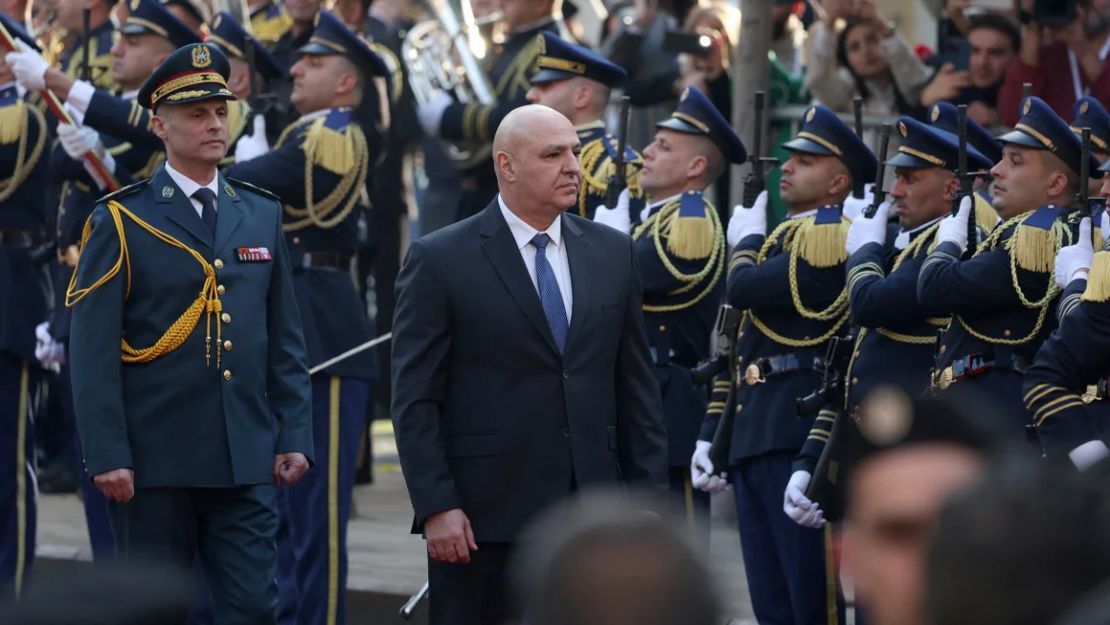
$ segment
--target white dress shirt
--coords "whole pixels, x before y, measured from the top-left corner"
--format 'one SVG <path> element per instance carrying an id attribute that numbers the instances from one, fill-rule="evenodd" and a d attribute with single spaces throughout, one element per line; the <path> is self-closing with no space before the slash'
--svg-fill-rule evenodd
<path id="1" fill-rule="evenodd" d="M 556 218 L 544 232 L 551 238 L 545 250 L 545 256 L 554 273 L 566 313 L 568 324 L 571 320 L 572 300 L 571 275 L 565 240 L 561 235 L 561 218 Z M 540 232 L 529 225 L 509 210 L 502 197 L 498 194 L 498 204 L 517 246 L 533 285 L 538 289 L 535 261 L 536 248 L 531 244 L 531 240 Z"/>
<path id="2" fill-rule="evenodd" d="M 202 185 L 194 181 L 176 170 L 166 161 L 165 166 L 166 171 L 177 186 L 186 196 L 192 204 L 198 215 L 202 217 L 202 213 L 203 207 L 200 201 L 192 197 L 197 190 L 203 187 L 210 189 L 215 195 L 218 204 L 218 176 L 214 169 L 212 180 L 206 185 Z"/>

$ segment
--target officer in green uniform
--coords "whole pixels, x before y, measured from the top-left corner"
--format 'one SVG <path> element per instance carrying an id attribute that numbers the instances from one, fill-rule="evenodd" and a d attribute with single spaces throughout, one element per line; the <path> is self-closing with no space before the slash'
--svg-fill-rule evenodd
<path id="1" fill-rule="evenodd" d="M 581 150 L 579 156 L 582 179 L 576 209 L 579 215 L 588 219 L 594 219 L 596 209 L 606 198 L 609 179 L 616 173 L 616 160 L 619 148 L 619 139 L 606 131 L 603 119 L 611 89 L 628 77 L 623 69 L 587 48 L 561 40 L 554 33 L 544 32 L 539 37 L 542 53 L 536 61 L 537 72 L 530 79 L 532 87 L 527 92 L 527 101 L 550 107 L 563 114 L 574 124 L 579 136 Z M 638 173 L 642 158 L 627 146 L 625 158 L 627 187 L 638 201 L 630 208 L 625 206 L 622 217 L 628 217 L 630 211 L 637 212 L 644 206 L 638 183 Z"/>
<path id="2" fill-rule="evenodd" d="M 167 162 L 151 178 L 100 199 L 82 235 L 82 255 L 65 303 L 73 308 L 71 355 L 77 419 L 87 471 L 108 499 L 119 556 L 131 560 L 158 558 L 187 570 L 198 553 L 212 592 L 215 622 L 272 623 L 276 599 L 276 484 L 294 484 L 307 471 L 312 453 L 311 394 L 305 349 L 282 228 L 280 200 L 270 194 L 218 174 L 216 166 L 227 150 L 228 61 L 214 45 L 193 44 L 173 52 L 142 87 L 137 100 L 154 114 L 152 129 L 167 147 Z"/>

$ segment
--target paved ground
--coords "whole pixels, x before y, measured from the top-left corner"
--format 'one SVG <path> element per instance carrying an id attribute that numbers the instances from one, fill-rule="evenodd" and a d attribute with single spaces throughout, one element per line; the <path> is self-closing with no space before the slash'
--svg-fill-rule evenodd
<path id="1" fill-rule="evenodd" d="M 423 541 L 408 532 L 411 522 L 411 509 L 397 462 L 392 433 L 387 422 L 377 422 L 375 430 L 376 483 L 357 487 L 355 493 L 355 514 L 349 525 L 349 562 L 350 622 L 380 625 L 399 608 L 405 597 L 419 589 L 426 577 L 426 561 Z M 91 558 L 80 501 L 75 495 L 45 495 L 41 498 L 37 556 L 65 561 L 86 561 Z M 725 514 L 716 514 L 713 522 L 709 560 L 734 625 L 747 625 L 753 622 L 734 524 Z M 725 511 L 732 503 L 723 496 L 714 502 L 715 507 Z M 61 565 L 53 560 L 49 565 Z"/>

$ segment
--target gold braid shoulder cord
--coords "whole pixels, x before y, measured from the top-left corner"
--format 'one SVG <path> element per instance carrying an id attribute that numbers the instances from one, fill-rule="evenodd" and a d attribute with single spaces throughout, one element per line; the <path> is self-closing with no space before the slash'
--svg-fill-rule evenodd
<path id="1" fill-rule="evenodd" d="M 20 99 L 12 106 L 16 107 L 15 118 L 22 117 L 20 133 L 18 138 L 17 155 L 12 176 L 5 180 L 0 181 L 0 201 L 5 201 L 10 198 L 33 171 L 41 156 L 44 148 L 47 131 L 47 125 L 42 114 L 36 107 L 27 105 Z M 35 144 L 28 155 L 27 149 L 29 129 L 32 116 L 39 125 L 39 131 Z"/>
<path id="2" fill-rule="evenodd" d="M 194 330 L 202 314 L 206 314 L 205 359 L 207 367 L 210 363 L 211 351 L 211 332 L 212 316 L 216 317 L 216 367 L 221 365 L 221 324 L 219 313 L 223 310 L 216 284 L 215 269 L 203 256 L 177 239 L 147 223 L 114 199 L 107 202 L 107 209 L 112 218 L 120 243 L 119 254 L 113 266 L 90 286 L 76 289 L 77 270 L 73 271 L 67 288 L 65 305 L 72 308 L 86 296 L 114 278 L 125 265 L 127 273 L 127 284 L 125 298 L 129 297 L 131 289 L 131 261 L 124 230 L 122 215 L 126 215 L 136 224 L 162 242 L 187 252 L 201 265 L 205 278 L 202 288 L 197 298 L 153 345 L 145 348 L 134 348 L 125 339 L 121 339 L 121 360 L 128 364 L 149 362 L 179 348 Z M 80 244 L 83 249 L 92 231 L 91 215 L 84 225 Z"/>
<path id="3" fill-rule="evenodd" d="M 283 205 L 285 212 L 296 220 L 283 225 L 283 232 L 295 232 L 310 226 L 315 226 L 322 229 L 330 229 L 343 221 L 351 213 L 361 194 L 351 192 L 352 187 L 360 181 L 365 180 L 369 162 L 368 148 L 365 136 L 357 125 L 353 124 L 348 128 L 353 134 L 355 155 L 358 160 L 356 167 L 342 177 L 338 184 L 320 202 L 315 202 L 312 173 L 315 164 L 311 154 L 305 154 L 305 163 L 306 207 L 302 209 L 288 204 Z M 299 126 L 291 125 L 282 132 L 275 147 L 280 147 L 286 140 L 291 131 L 306 129 L 305 125 Z M 348 197 L 341 209 L 339 206 L 344 197 Z"/>
<path id="4" fill-rule="evenodd" d="M 586 217 L 585 209 L 587 196 L 591 194 L 604 197 L 608 187 L 608 180 L 615 173 L 616 167 L 615 162 L 609 157 L 604 143 L 609 137 L 604 136 L 587 144 L 583 149 L 580 155 L 580 168 L 582 183 L 579 190 L 578 211 L 580 216 Z M 641 162 L 638 156 L 636 161 L 626 161 L 627 184 L 630 196 L 635 197 L 640 195 L 639 180 L 640 173 L 636 166 Z"/>
<path id="5" fill-rule="evenodd" d="M 797 263 L 801 246 L 797 236 L 800 227 L 812 225 L 816 217 L 808 217 L 803 219 L 788 220 L 779 225 L 765 241 L 757 257 L 757 263 L 762 263 L 779 239 L 783 238 L 783 248 L 789 253 L 789 285 L 794 308 L 803 317 L 816 320 L 834 322 L 828 331 L 814 339 L 795 339 L 781 335 L 773 330 L 750 310 L 745 313 L 751 321 L 762 333 L 775 342 L 789 347 L 800 348 L 814 347 L 829 340 L 849 319 L 847 287 L 845 287 L 830 306 L 820 311 L 812 311 L 803 305 L 797 280 Z"/>
<path id="6" fill-rule="evenodd" d="M 634 241 L 640 239 L 646 233 L 651 233 L 656 252 L 667 271 L 685 285 L 667 294 L 673 296 L 688 293 L 712 273 L 712 279 L 708 281 L 703 290 L 685 303 L 666 305 L 642 305 L 643 312 L 672 312 L 689 308 L 700 302 L 712 292 L 723 271 L 725 263 L 726 244 L 717 209 L 707 200 L 704 201 L 707 218 L 711 220 L 715 234 L 713 248 L 702 269 L 692 274 L 686 274 L 677 268 L 670 259 L 663 241 L 669 234 L 672 217 L 677 218 L 677 212 L 680 207 L 680 200 L 675 200 L 667 204 L 637 227 L 632 237 Z"/>
<path id="7" fill-rule="evenodd" d="M 1042 328 L 1053 298 L 1058 294 L 1059 290 L 1055 283 L 1053 271 L 1048 270 L 1048 284 L 1044 298 L 1038 301 L 1029 300 L 1020 285 L 1017 273 L 1018 266 L 1013 249 L 1016 236 L 1012 236 L 1004 242 L 1004 247 L 1010 256 L 1010 265 L 1011 283 L 1023 306 L 1031 310 L 1039 308 L 1037 319 L 1029 334 L 1018 339 L 1008 339 L 989 336 L 972 328 L 968 322 L 958 315 L 953 316 L 967 332 L 977 339 L 993 345 L 1014 346 L 1024 344 L 1036 337 Z M 976 255 L 995 249 L 1003 233 L 1011 226 L 1017 227 L 1033 213 L 1026 213 L 1010 219 L 996 227 L 987 238 L 977 247 Z M 1066 226 L 1058 221 L 1052 223 L 1052 232 L 1055 237 L 1056 250 L 1071 242 L 1071 235 Z"/>

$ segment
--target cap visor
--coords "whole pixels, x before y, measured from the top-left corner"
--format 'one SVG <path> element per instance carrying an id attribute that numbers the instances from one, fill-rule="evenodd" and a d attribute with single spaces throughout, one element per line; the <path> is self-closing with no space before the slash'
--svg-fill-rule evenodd
<path id="1" fill-rule="evenodd" d="M 803 138 L 796 138 L 783 144 L 782 147 L 790 151 L 827 156 L 834 156 L 835 154 L 827 148 L 813 141 Z"/>
<path id="2" fill-rule="evenodd" d="M 896 168 L 921 169 L 936 167 L 935 165 L 915 156 L 910 155 L 902 152 L 898 152 L 886 161 L 885 165 Z"/>
<path id="3" fill-rule="evenodd" d="M 1034 137 L 1019 130 L 1014 130 L 998 137 L 997 140 L 1005 144 L 1015 144 L 1036 149 L 1047 150 L 1047 146 Z"/>
<path id="4" fill-rule="evenodd" d="M 530 80 L 530 85 L 543 84 L 573 78 L 577 75 L 568 72 L 564 72 L 552 69 L 542 69 L 533 76 Z"/>
<path id="5" fill-rule="evenodd" d="M 705 135 L 702 131 L 694 126 L 682 120 L 673 117 L 661 121 L 656 124 L 657 128 L 663 128 L 686 134 Z"/>

